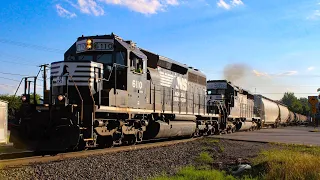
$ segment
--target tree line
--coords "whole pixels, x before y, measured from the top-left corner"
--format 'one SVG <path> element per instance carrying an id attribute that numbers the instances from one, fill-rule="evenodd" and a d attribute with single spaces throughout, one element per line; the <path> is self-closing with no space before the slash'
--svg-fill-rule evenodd
<path id="1" fill-rule="evenodd" d="M 295 93 L 290 92 L 286 92 L 280 101 L 281 102 L 286 105 L 287 105 L 289 110 L 293 112 L 298 113 L 304 115 L 309 115 L 311 109 L 309 105 L 308 98 L 299 98 L 299 99 L 293 94 Z"/>
<path id="2" fill-rule="evenodd" d="M 17 96 L 11 95 L 4 94 L 0 95 L 0 100 L 2 100 L 8 102 L 8 120 L 14 120 L 17 113 L 22 103 L 21 96 Z M 40 103 L 40 95 L 36 94 L 36 99 L 37 103 Z M 32 93 L 30 96 L 30 102 L 33 103 L 33 99 L 34 95 Z"/>

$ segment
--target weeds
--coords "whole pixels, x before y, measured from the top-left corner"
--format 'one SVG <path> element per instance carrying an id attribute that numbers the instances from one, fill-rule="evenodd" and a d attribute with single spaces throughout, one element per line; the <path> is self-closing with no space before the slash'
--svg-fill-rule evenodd
<path id="1" fill-rule="evenodd" d="M 219 148 L 218 150 L 221 154 L 224 150 L 224 146 L 223 148 L 222 144 L 218 144 L 218 148 Z"/>
<path id="2" fill-rule="evenodd" d="M 254 159 L 255 168 L 260 165 L 264 170 L 265 175 L 264 179 L 268 180 L 271 179 L 281 179 L 288 180 L 292 179 L 303 180 L 313 180 L 320 179 L 320 167 L 318 166 L 320 159 L 320 147 L 316 147 L 300 145 L 294 145 L 290 144 L 288 145 L 283 145 L 279 148 L 263 151 L 262 151 L 258 157 Z"/>
<path id="3" fill-rule="evenodd" d="M 182 168 L 175 176 L 169 177 L 165 175 L 164 175 L 150 179 L 153 180 L 235 180 L 234 176 L 228 175 L 223 171 L 213 170 L 199 170 L 192 166 L 190 166 L 188 167 Z"/>
<path id="4" fill-rule="evenodd" d="M 217 143 L 219 143 L 219 139 L 208 138 L 204 140 L 208 143 L 214 144 Z"/>
<path id="5" fill-rule="evenodd" d="M 195 159 L 195 161 L 201 164 L 211 164 L 213 163 L 213 159 L 208 152 L 201 152 L 199 156 Z"/>

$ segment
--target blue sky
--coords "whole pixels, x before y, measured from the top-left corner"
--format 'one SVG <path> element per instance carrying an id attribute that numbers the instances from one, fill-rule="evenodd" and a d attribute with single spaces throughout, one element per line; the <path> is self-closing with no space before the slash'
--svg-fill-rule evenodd
<path id="1" fill-rule="evenodd" d="M 33 75 L 37 73 L 38 69 L 36 65 L 62 60 L 64 51 L 72 45 L 78 36 L 85 35 L 97 35 L 114 33 L 124 38 L 133 40 L 141 47 L 197 68 L 206 73 L 208 79 L 224 79 L 223 72 L 224 68 L 234 65 L 238 67 L 244 67 L 245 74 L 242 78 L 235 80 L 237 84 L 257 93 L 261 93 L 271 98 L 279 99 L 285 91 L 295 92 L 297 96 L 305 97 L 316 91 L 320 76 L 319 70 L 320 46 L 320 0 L 270 0 L 266 1 L 246 0 L 53 0 L 49 1 L 35 0 L 31 1 L 17 0 L 3 2 L 0 8 L 0 69 L 0 93 L 13 93 L 22 76 L 3 74 L 4 73 L 12 73 L 26 75 Z"/>

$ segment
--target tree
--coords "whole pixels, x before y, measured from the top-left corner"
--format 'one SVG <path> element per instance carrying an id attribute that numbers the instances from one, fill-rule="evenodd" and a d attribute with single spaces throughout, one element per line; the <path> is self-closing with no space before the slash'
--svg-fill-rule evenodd
<path id="1" fill-rule="evenodd" d="M 15 98 L 13 95 L 9 95 L 3 94 L 5 95 L 0 95 L 0 99 L 4 101 L 7 101 L 8 103 L 8 119 L 10 120 L 14 119 L 15 115 L 17 111 L 20 107 L 21 103 L 21 101 L 20 97 L 16 96 Z"/>
<path id="2" fill-rule="evenodd" d="M 8 118 L 9 120 L 13 120 L 15 118 L 16 114 L 16 113 L 19 109 L 22 103 L 21 98 L 21 96 L 17 96 L 5 94 L 1 94 L 3 95 L 0 95 L 0 99 L 8 102 Z M 36 100 L 39 105 L 40 102 L 40 95 L 36 94 Z M 33 103 L 33 94 L 30 95 L 30 101 L 32 105 Z"/>
<path id="3" fill-rule="evenodd" d="M 293 112 L 305 115 L 308 115 L 310 111 L 310 108 L 308 103 L 308 99 L 306 98 L 302 98 L 298 99 L 294 94 L 295 93 L 287 92 L 286 92 L 283 97 L 280 101 L 284 104 L 287 105 L 289 110 Z"/>
<path id="4" fill-rule="evenodd" d="M 307 115 L 308 115 L 311 110 L 311 109 L 309 105 L 308 99 L 306 98 L 300 98 L 299 101 L 301 102 L 302 108 L 302 114 Z"/>

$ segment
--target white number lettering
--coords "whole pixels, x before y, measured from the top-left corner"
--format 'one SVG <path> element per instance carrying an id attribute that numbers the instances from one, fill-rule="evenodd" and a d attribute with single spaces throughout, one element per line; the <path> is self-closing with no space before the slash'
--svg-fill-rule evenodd
<path id="1" fill-rule="evenodd" d="M 132 87 L 135 88 L 142 89 L 143 88 L 143 84 L 142 81 L 134 80 L 132 80 Z"/>

